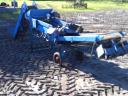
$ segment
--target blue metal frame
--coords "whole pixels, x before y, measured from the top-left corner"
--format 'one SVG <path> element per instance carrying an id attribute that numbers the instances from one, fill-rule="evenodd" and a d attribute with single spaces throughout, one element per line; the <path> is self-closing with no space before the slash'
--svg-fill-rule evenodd
<path id="1" fill-rule="evenodd" d="M 24 15 L 27 10 L 28 7 L 27 6 L 25 2 L 24 3 L 21 8 L 19 17 L 18 18 L 16 26 L 13 32 L 11 32 L 11 34 L 13 38 L 16 38 L 17 33 L 21 25 L 22 26 L 21 24 L 22 20 L 22 19 Z"/>
<path id="2" fill-rule="evenodd" d="M 20 27 L 22 23 L 21 22 L 24 15 L 25 19 L 29 21 L 29 30 L 31 33 L 33 28 L 34 29 L 38 30 L 38 31 L 43 33 L 47 40 L 54 42 L 72 42 L 70 43 L 77 42 L 85 42 L 92 43 L 101 42 L 107 40 L 111 40 L 112 46 L 113 47 L 108 48 L 104 48 L 100 46 L 99 50 L 97 52 L 99 58 L 103 56 L 104 55 L 109 55 L 111 56 L 121 54 L 125 54 L 124 49 L 115 42 L 114 43 L 114 39 L 119 38 L 124 38 L 126 34 L 125 32 L 110 32 L 106 34 L 102 34 L 92 33 L 94 34 L 90 33 L 80 34 L 80 32 L 75 32 L 77 31 L 69 27 L 71 24 L 64 21 L 57 17 L 53 15 L 55 13 L 53 9 L 32 9 L 27 11 L 27 5 L 24 3 L 22 6 L 21 10 L 15 30 L 12 34 L 13 37 L 15 38 L 19 28 Z M 127 51 L 128 49 L 128 42 L 125 46 L 125 51 Z M 62 31 L 63 32 L 69 35 L 61 35 Z M 72 33 L 76 35 L 71 35 Z M 102 43 L 101 44 L 102 46 Z"/>

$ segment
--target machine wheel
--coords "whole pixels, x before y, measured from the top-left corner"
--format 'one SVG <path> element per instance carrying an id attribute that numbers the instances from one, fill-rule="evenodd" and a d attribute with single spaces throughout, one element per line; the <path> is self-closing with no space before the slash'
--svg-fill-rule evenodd
<path id="1" fill-rule="evenodd" d="M 55 52 L 53 55 L 53 61 L 58 64 L 61 65 L 62 65 L 61 57 L 59 52 Z"/>

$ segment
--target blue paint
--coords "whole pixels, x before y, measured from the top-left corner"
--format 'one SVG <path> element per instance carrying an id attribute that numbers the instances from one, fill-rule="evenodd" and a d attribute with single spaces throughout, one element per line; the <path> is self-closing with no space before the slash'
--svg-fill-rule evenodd
<path id="1" fill-rule="evenodd" d="M 27 6 L 25 2 L 24 2 L 21 8 L 19 17 L 18 18 L 16 26 L 13 32 L 11 32 L 12 37 L 15 38 L 16 38 L 17 33 L 20 27 L 21 26 L 23 26 L 21 24 L 23 16 L 27 9 Z"/>
<path id="2" fill-rule="evenodd" d="M 105 36 L 107 35 L 111 37 L 109 40 L 111 41 L 110 45 L 112 46 L 108 48 L 101 47 L 100 45 L 101 50 L 102 48 L 102 53 L 100 54 L 101 51 L 99 50 L 97 50 L 97 52 L 99 56 L 99 58 L 103 56 L 103 55 L 112 56 L 123 54 L 125 54 L 128 49 L 128 42 L 127 44 L 126 42 L 124 47 L 120 46 L 119 45 L 117 41 L 116 43 L 113 39 L 117 38 L 115 37 L 117 36 L 121 38 L 125 36 L 127 34 L 124 32 L 110 32 L 103 35 L 104 34 L 90 33 L 90 34 L 88 33 L 80 34 L 79 30 L 76 29 L 80 27 L 75 24 L 74 25 L 76 26 L 73 26 L 73 24 L 67 22 L 62 20 L 58 17 L 56 17 L 55 12 L 54 13 L 53 9 L 32 9 L 27 11 L 27 5 L 24 3 L 22 6 L 18 20 L 16 25 L 15 30 L 12 34 L 13 37 L 15 38 L 18 31 L 21 26 L 22 28 L 22 21 L 23 15 L 29 22 L 29 30 L 31 33 L 32 35 L 32 29 L 34 29 L 38 31 L 43 33 L 44 37 L 49 41 L 52 41 L 55 45 L 55 42 L 72 42 L 70 43 L 79 42 L 96 43 L 98 43 L 105 40 Z M 62 54 L 63 55 L 64 55 L 63 51 Z M 31 39 L 32 41 L 32 38 Z M 101 44 L 102 46 L 102 43 Z"/>

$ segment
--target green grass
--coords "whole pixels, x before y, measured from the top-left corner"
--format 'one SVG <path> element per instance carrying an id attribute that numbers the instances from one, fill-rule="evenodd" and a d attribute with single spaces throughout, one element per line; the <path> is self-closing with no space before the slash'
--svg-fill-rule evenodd
<path id="1" fill-rule="evenodd" d="M 128 9 L 128 3 L 118 3 L 120 2 L 116 3 L 118 2 L 106 1 L 98 1 L 100 2 L 96 1 L 91 1 L 87 2 L 88 4 L 88 10 L 92 11 L 99 10 L 107 10 L 120 9 Z"/>
<path id="2" fill-rule="evenodd" d="M 80 12 L 93 11 L 105 10 L 118 9 L 128 9 L 128 3 L 120 3 L 109 1 L 86 1 L 87 5 L 88 3 L 88 7 L 87 9 L 83 8 L 74 9 L 72 6 L 72 8 L 68 6 L 70 6 L 73 4 L 68 2 L 62 1 L 45 1 L 41 0 L 43 1 L 36 1 L 37 5 L 38 3 L 39 8 L 52 8 L 56 10 L 61 12 L 66 11 Z M 27 4 L 30 5 L 32 4 L 32 1 L 28 0 L 17 0 L 18 2 L 19 7 L 22 5 L 23 1 L 26 1 Z M 9 5 L 11 2 L 10 0 L 4 0 L 5 3 L 6 1 Z M 1 3 L 3 0 L 0 0 Z M 69 8 L 64 8 L 66 7 L 64 6 L 68 7 Z M 64 7 L 62 7 L 63 5 Z"/>
<path id="3" fill-rule="evenodd" d="M 73 11 L 80 12 L 92 11 L 105 10 L 120 9 L 128 9 L 128 3 L 120 3 L 109 1 L 86 1 L 87 5 L 88 3 L 88 8 L 87 9 L 83 8 L 73 9 L 75 8 L 69 8 L 71 7 L 67 8 L 63 8 L 62 6 L 67 6 L 67 7 L 72 5 L 73 4 L 68 2 L 62 1 L 37 1 L 37 5 L 38 4 L 40 8 L 49 8 L 50 7 L 56 10 L 61 12 L 66 11 L 71 11 L 75 12 Z M 30 4 L 29 0 L 28 3 Z"/>

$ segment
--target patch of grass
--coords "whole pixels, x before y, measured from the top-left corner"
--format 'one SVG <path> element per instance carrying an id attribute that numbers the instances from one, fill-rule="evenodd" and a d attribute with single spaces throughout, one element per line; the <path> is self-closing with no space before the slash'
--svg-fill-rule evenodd
<path id="1" fill-rule="evenodd" d="M 45 1 L 41 0 L 43 1 L 36 1 L 37 4 L 39 8 L 52 8 L 60 12 L 66 11 L 67 13 L 67 11 L 80 12 L 93 11 L 104 10 L 119 9 L 128 9 L 128 3 L 120 3 L 109 1 L 84 1 L 87 3 L 88 7 L 87 9 L 83 8 L 73 9 L 75 8 L 71 7 L 73 4 L 74 3 L 63 1 Z M 19 8 L 20 8 L 23 2 L 24 1 L 28 4 L 26 5 L 30 5 L 32 4 L 32 0 L 16 0 L 18 1 Z M 3 1 L 11 5 L 11 1 L 9 0 L 7 0 Z M 1 3 L 3 0 L 0 0 Z"/>
<path id="2" fill-rule="evenodd" d="M 61 1 L 54 1 L 54 4 L 53 1 L 38 1 L 37 3 L 40 9 L 41 8 L 52 8 L 60 12 L 66 12 L 69 11 L 67 12 L 73 11 L 73 12 L 77 11 L 75 12 L 82 11 L 87 11 L 90 9 L 80 8 L 76 9 L 78 8 L 74 9 L 73 7 L 73 3 L 69 2 Z"/>
<path id="3" fill-rule="evenodd" d="M 128 3 L 118 3 L 120 2 L 116 3 L 118 2 L 106 1 L 88 1 L 87 4 L 88 2 L 88 7 L 89 9 L 98 10 L 105 10 L 118 9 L 128 9 Z"/>
<path id="4" fill-rule="evenodd" d="M 83 8 L 74 9 L 73 7 L 69 7 L 74 3 L 62 1 L 37 1 L 36 3 L 38 4 L 40 8 L 49 8 L 50 7 L 56 10 L 61 12 L 66 11 L 80 12 L 93 11 L 104 10 L 119 9 L 128 9 L 128 3 L 120 3 L 109 1 L 86 1 L 86 2 L 88 6 L 88 8 L 87 9 Z M 63 6 L 67 6 L 69 8 L 64 8 Z"/>

